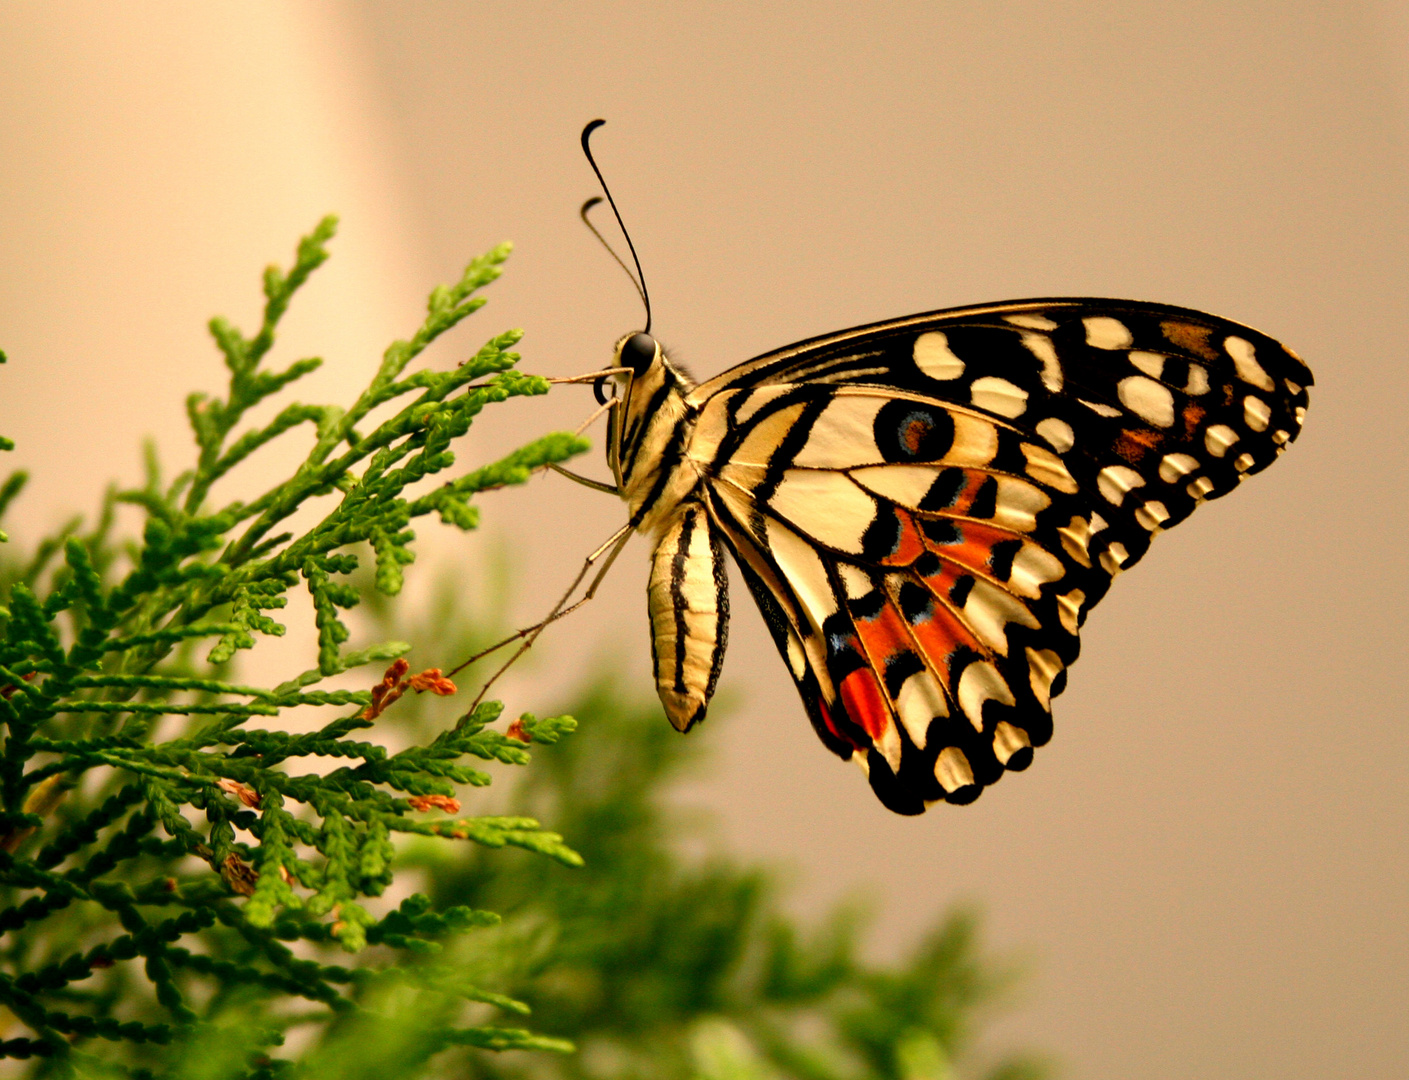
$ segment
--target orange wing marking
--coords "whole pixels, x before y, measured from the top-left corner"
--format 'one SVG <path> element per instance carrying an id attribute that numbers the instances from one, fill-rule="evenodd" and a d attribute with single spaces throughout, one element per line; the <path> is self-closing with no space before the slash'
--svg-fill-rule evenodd
<path id="1" fill-rule="evenodd" d="M 907 566 L 925 552 L 925 541 L 913 517 L 901 507 L 891 507 L 900 526 L 900 535 L 894 551 L 879 560 L 883 565 L 894 566 Z"/>
<path id="2" fill-rule="evenodd" d="M 863 648 L 863 652 L 877 669 L 883 671 L 892 656 L 902 652 L 910 651 L 913 646 L 903 618 L 890 602 L 886 602 L 876 616 L 869 618 L 854 618 L 854 623 Z"/>
<path id="3" fill-rule="evenodd" d="M 876 744 L 880 743 L 890 727 L 890 710 L 875 674 L 869 667 L 863 667 L 854 671 L 843 679 L 839 695 L 849 717 L 863 729 Z"/>

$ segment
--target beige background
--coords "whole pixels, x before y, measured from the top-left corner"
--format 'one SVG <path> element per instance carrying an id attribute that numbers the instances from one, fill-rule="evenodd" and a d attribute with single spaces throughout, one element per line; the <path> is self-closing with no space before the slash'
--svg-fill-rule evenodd
<path id="1" fill-rule="evenodd" d="M 345 218 L 335 257 L 291 315 L 285 356 L 319 351 L 330 364 L 300 396 L 324 398 L 358 386 L 384 342 L 414 327 L 426 288 L 506 236 L 520 247 L 490 306 L 440 356 L 447 363 L 506 325 L 527 327 L 525 369 L 556 375 L 588 370 L 640 316 L 631 288 L 573 217 L 594 184 L 575 142 L 585 119 L 610 118 L 596 145 L 648 269 L 659 335 L 704 376 L 801 336 L 940 306 L 1045 294 L 1125 295 L 1204 308 L 1257 325 L 1294 345 L 1319 376 L 1305 436 L 1277 467 L 1164 538 L 1091 619 L 1050 748 L 972 807 L 899 820 L 817 744 L 743 589 L 724 684 L 741 708 L 693 736 L 720 766 L 681 798 L 717 808 L 730 844 L 798 867 L 796 903 L 806 911 L 861 887 L 879 894 L 878 953 L 900 954 L 917 929 L 957 899 L 985 905 L 992 942 L 1031 961 L 1025 999 L 996 1035 L 1053 1050 L 1075 1078 L 1398 1077 L 1409 1071 L 1409 739 L 1406 735 L 1405 523 L 1409 15 L 1398 5 L 1288 3 L 711 4 L 379 3 L 7 4 L 0 9 L 0 347 L 0 426 L 37 482 L 9 527 L 24 539 L 95 503 L 105 478 L 138 479 L 137 435 L 152 432 L 175 468 L 188 452 L 180 402 L 189 387 L 219 385 L 203 321 L 217 310 L 252 323 L 257 272 L 330 208 Z M 486 518 L 508 529 L 532 578 L 519 618 L 539 610 L 622 515 L 612 499 L 551 479 L 485 503 Z M 551 664 L 507 687 L 512 706 L 543 709 L 543 672 L 566 679 L 608 656 L 646 687 L 645 550 L 638 542 L 577 627 L 544 640 Z M 589 395 L 571 390 L 514 407 L 476 433 L 476 455 L 584 415 Z M 441 560 L 472 560 L 482 540 L 433 542 Z M 571 652 L 575 635 L 603 648 Z"/>

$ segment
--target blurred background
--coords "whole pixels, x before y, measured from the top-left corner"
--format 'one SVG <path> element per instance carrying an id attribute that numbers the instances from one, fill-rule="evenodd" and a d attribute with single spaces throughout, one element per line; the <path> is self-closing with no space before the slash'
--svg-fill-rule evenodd
<path id="1" fill-rule="evenodd" d="M 1318 378 L 1305 435 L 1278 466 L 1165 537 L 1091 618 L 1050 747 L 974 805 L 901 820 L 817 743 L 741 581 L 722 687 L 734 715 L 690 734 L 717 765 L 676 797 L 715 816 L 720 843 L 794 868 L 793 906 L 810 913 L 857 893 L 875 898 L 877 957 L 904 958 L 920 930 L 959 901 L 981 906 L 991 943 L 1028 961 L 1023 1000 L 992 1037 L 1051 1050 L 1071 1077 L 1391 1077 L 1409 1072 L 1409 736 L 1404 705 L 1409 294 L 1409 10 L 1392 3 L 661 4 L 209 2 L 11 3 L 0 9 L 0 348 L 0 426 L 34 481 L 7 526 L 26 541 L 95 506 L 108 479 L 139 480 L 138 438 L 152 435 L 173 472 L 189 459 L 183 397 L 221 382 L 204 320 L 219 312 L 250 328 L 258 310 L 256 268 L 280 260 L 325 211 L 343 215 L 334 256 L 290 314 L 281 350 L 328 358 L 300 395 L 323 400 L 362 386 L 384 344 L 415 329 L 427 289 L 503 238 L 519 245 L 486 310 L 440 348 L 450 363 L 502 328 L 524 326 L 524 370 L 555 376 L 591 370 L 642 317 L 633 289 L 575 217 L 596 186 L 576 141 L 586 119 L 609 118 L 594 144 L 645 263 L 660 337 L 701 377 L 799 337 L 943 306 L 1037 295 L 1122 295 L 1206 309 L 1272 332 L 1307 358 Z M 612 498 L 551 478 L 484 500 L 481 536 L 425 536 L 438 566 L 478 565 L 491 542 L 507 543 L 524 578 L 512 618 L 532 622 L 623 515 Z M 543 637 L 537 668 L 504 688 L 510 709 L 547 709 L 552 693 L 604 666 L 649 687 L 645 545 L 638 539 L 575 625 Z M 585 417 L 591 395 L 568 387 L 475 427 L 465 461 Z"/>

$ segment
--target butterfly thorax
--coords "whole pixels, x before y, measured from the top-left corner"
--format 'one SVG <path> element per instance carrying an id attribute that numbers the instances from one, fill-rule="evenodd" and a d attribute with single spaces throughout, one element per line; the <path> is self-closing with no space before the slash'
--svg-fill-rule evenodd
<path id="1" fill-rule="evenodd" d="M 623 497 L 630 507 L 632 524 L 641 532 L 656 534 L 668 523 L 679 504 L 700 486 L 700 473 L 686 453 L 694 429 L 694 415 L 684 399 L 694 385 L 687 375 L 671 363 L 659 345 L 645 333 L 623 338 L 616 350 L 618 366 L 632 370 L 617 375 L 620 404 L 612 411 L 608 439 L 608 458 Z"/>

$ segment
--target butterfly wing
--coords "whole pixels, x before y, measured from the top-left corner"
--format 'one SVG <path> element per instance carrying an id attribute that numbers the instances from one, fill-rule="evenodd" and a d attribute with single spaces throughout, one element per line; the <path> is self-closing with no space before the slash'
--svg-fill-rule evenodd
<path id="1" fill-rule="evenodd" d="M 968 802 L 1007 770 L 1024 768 L 1051 733 L 1050 706 L 1079 650 L 1078 627 L 1116 575 L 1142 557 L 1153 536 L 1271 462 L 1299 432 L 1311 374 L 1296 356 L 1265 335 L 1200 312 L 1124 301 L 1047 300 L 935 313 L 828 336 L 758 358 L 696 389 L 688 400 L 699 416 L 689 455 L 704 476 L 710 515 L 738 560 L 788 665 L 819 735 L 834 752 L 864 764 L 876 793 L 890 809 L 915 814 L 934 801 Z"/>

